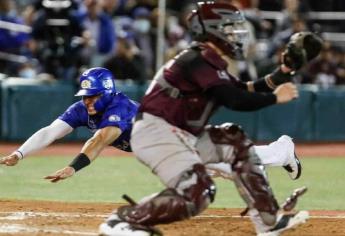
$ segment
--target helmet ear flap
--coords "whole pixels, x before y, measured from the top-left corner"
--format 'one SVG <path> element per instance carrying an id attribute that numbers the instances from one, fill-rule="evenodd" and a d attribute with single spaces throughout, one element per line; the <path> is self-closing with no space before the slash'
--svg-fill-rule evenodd
<path id="1" fill-rule="evenodd" d="M 99 99 L 95 102 L 94 107 L 97 112 L 103 112 L 110 103 L 112 100 L 112 93 L 110 92 L 104 92 Z"/>

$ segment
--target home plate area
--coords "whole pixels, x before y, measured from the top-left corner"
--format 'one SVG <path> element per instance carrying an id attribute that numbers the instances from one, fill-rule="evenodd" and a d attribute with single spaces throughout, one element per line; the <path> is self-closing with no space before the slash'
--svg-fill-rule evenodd
<path id="1" fill-rule="evenodd" d="M 79 203 L 70 203 L 39 201 L 26 201 L 0 200 L 0 235 L 88 235 L 97 235 L 98 227 L 113 209 L 121 205 L 115 204 Z M 190 220 L 167 225 L 159 225 L 165 236 L 185 236 L 189 235 L 198 236 L 220 236 L 224 235 L 243 236 L 256 235 L 248 218 L 239 216 L 241 209 L 208 209 L 201 215 Z M 311 211 L 311 217 L 307 223 L 297 228 L 284 233 L 283 235 L 290 236 L 294 235 L 301 236 L 324 236 L 328 235 L 337 236 L 345 236 L 345 211 Z"/>

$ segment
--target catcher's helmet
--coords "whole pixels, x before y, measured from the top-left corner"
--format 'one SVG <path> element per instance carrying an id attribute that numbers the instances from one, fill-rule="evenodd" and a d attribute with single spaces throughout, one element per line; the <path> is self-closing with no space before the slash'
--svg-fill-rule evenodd
<path id="1" fill-rule="evenodd" d="M 192 12 L 189 18 L 190 26 L 190 30 L 194 39 L 197 41 L 210 41 L 231 57 L 235 59 L 243 59 L 243 46 L 248 37 L 248 30 L 244 27 L 245 19 L 243 13 L 239 11 L 236 7 L 228 3 L 219 3 L 211 1 L 206 2 L 200 2 L 197 4 L 198 8 Z"/>
<path id="2" fill-rule="evenodd" d="M 116 93 L 114 78 L 112 74 L 108 69 L 100 67 L 95 67 L 97 68 L 92 68 L 87 70 L 83 73 L 79 79 L 80 81 L 80 90 L 74 96 L 92 96 L 101 95 L 94 105 L 96 111 L 100 112 L 104 110 L 106 106 L 110 103 L 112 95 Z"/>

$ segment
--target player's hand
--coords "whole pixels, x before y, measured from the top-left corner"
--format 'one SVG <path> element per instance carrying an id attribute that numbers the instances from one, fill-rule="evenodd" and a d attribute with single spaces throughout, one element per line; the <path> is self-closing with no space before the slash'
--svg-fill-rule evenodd
<path id="1" fill-rule="evenodd" d="M 55 172 L 54 174 L 46 176 L 44 179 L 50 180 L 53 183 L 57 182 L 61 180 L 63 180 L 72 176 L 75 174 L 75 171 L 73 167 L 71 167 L 69 166 Z"/>
<path id="2" fill-rule="evenodd" d="M 289 83 L 285 83 L 279 86 L 275 89 L 273 93 L 276 95 L 277 99 L 277 103 L 285 103 L 290 101 L 298 97 L 299 96 L 298 91 L 296 85 L 295 85 L 290 82 Z"/>
<path id="3" fill-rule="evenodd" d="M 19 158 L 16 154 L 14 154 L 14 153 L 10 155 L 5 157 L 0 158 L 0 164 L 2 164 L 8 166 L 13 166 L 17 164 L 20 159 Z"/>

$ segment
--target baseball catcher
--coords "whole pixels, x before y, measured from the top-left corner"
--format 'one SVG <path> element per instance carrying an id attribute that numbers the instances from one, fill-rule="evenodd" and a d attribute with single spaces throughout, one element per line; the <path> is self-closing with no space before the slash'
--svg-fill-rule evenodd
<path id="1" fill-rule="evenodd" d="M 236 187 L 249 209 L 248 213 L 254 225 L 258 235 L 277 235 L 281 232 L 305 222 L 308 217 L 308 212 L 300 211 L 294 214 L 284 215 L 280 213 L 280 207 L 271 189 L 261 161 L 257 154 L 252 142 L 241 126 L 229 122 L 219 126 L 206 126 L 211 115 L 221 106 L 240 111 L 252 111 L 275 104 L 286 103 L 298 97 L 297 87 L 291 83 L 292 74 L 316 55 L 307 54 L 306 44 L 311 41 L 304 36 L 303 47 L 297 44 L 300 40 L 292 41 L 284 55 L 284 62 L 275 71 L 264 78 L 248 83 L 243 83 L 227 69 L 232 60 L 243 59 L 243 47 L 248 33 L 245 27 L 243 14 L 235 7 L 226 3 L 208 2 L 198 3 L 198 8 L 190 16 L 190 27 L 195 41 L 185 50 L 164 65 L 156 74 L 141 103 L 131 135 L 131 146 L 138 159 L 158 176 L 166 188 L 159 193 L 145 198 L 139 203 L 121 207 L 109 217 L 107 221 L 100 226 L 100 232 L 104 235 L 151 235 L 159 233 L 152 227 L 158 224 L 169 223 L 190 218 L 201 213 L 215 198 L 217 188 L 204 167 L 209 163 L 226 163 L 230 166 Z"/>

